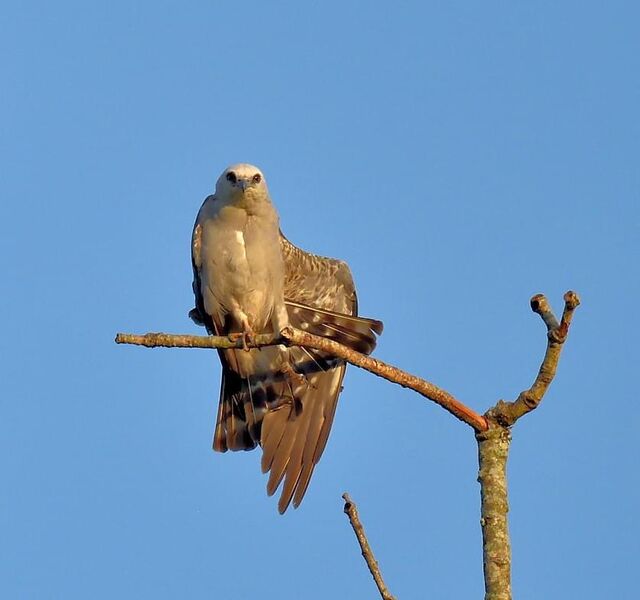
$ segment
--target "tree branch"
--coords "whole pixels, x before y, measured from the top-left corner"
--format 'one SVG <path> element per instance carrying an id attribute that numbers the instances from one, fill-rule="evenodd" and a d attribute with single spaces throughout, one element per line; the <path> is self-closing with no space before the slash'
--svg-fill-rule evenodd
<path id="1" fill-rule="evenodd" d="M 183 334 L 150 333 L 141 334 L 118 333 L 115 338 L 116 344 L 123 344 L 138 345 L 147 347 L 188 348 L 223 349 L 243 349 L 243 339 L 239 336 L 203 336 Z M 283 343 L 282 337 L 272 334 L 260 334 L 252 336 L 251 342 L 247 342 L 247 347 L 256 348 Z"/>
<path id="2" fill-rule="evenodd" d="M 324 351 L 347 362 L 392 382 L 415 391 L 424 397 L 438 404 L 460 420 L 471 426 L 476 431 L 487 430 L 487 422 L 485 418 L 459 401 L 450 393 L 427 381 L 377 359 L 364 355 L 334 341 L 290 327 L 285 327 L 279 336 L 270 334 L 254 335 L 246 346 L 252 348 L 281 344 L 306 347 Z M 210 336 L 178 335 L 159 333 L 150 333 L 142 335 L 118 333 L 115 339 L 116 343 L 139 345 L 150 347 L 221 348 L 242 348 L 242 340 L 231 339 L 225 336 Z"/>
<path id="3" fill-rule="evenodd" d="M 383 600 L 395 600 L 395 597 L 389 592 L 384 581 L 377 562 L 369 544 L 355 504 L 346 491 L 342 496 L 345 502 L 344 507 L 344 511 L 348 518 L 356 536 L 362 552 L 362 554 L 377 586 L 380 594 Z"/>
<path id="4" fill-rule="evenodd" d="M 546 352 L 538 373 L 534 382 L 530 388 L 520 393 L 517 399 L 513 402 L 507 402 L 501 401 L 485 415 L 488 419 L 493 419 L 502 426 L 511 426 L 521 417 L 538 407 L 549 386 L 554 379 L 563 345 L 567 338 L 570 324 L 575 310 L 580 303 L 578 295 L 572 291 L 568 291 L 564 296 L 565 305 L 561 320 L 559 324 L 545 296 L 541 294 L 534 295 L 530 302 L 532 310 L 541 316 L 548 330 Z"/>
<path id="5" fill-rule="evenodd" d="M 581 303 L 575 292 L 569 291 L 564 296 L 565 305 L 562 318 L 559 324 L 545 296 L 540 293 L 531 299 L 531 307 L 542 319 L 548 330 L 546 352 L 537 376 L 531 387 L 520 394 L 514 403 L 501 401 L 485 414 L 489 426 L 487 430 L 475 432 L 478 445 L 479 469 L 478 480 L 481 487 L 481 523 L 483 542 L 483 562 L 485 585 L 485 600 L 511 600 L 511 552 L 508 527 L 508 501 L 506 468 L 511 437 L 510 428 L 520 417 L 537 408 L 555 375 L 562 347 L 566 340 L 574 309 Z"/>
<path id="6" fill-rule="evenodd" d="M 336 342 L 287 326 L 279 335 L 267 334 L 253 336 L 247 345 L 254 348 L 280 344 L 300 346 L 321 350 L 394 383 L 413 390 L 439 405 L 475 430 L 478 444 L 479 469 L 478 480 L 481 486 L 481 517 L 485 586 L 485 600 L 511 600 L 511 554 L 507 519 L 508 507 L 506 467 L 511 436 L 509 428 L 520 418 L 538 407 L 555 375 L 562 347 L 567 338 L 574 311 L 581 302 L 576 292 L 569 291 L 564 296 L 565 305 L 560 323 L 555 317 L 545 296 L 540 293 L 531 299 L 531 309 L 541 317 L 547 328 L 547 346 L 544 358 L 533 384 L 512 402 L 500 401 L 482 416 L 460 402 L 449 393 L 429 382 L 381 361 L 359 353 Z M 115 342 L 153 347 L 219 348 L 243 348 L 243 340 L 237 337 L 174 335 L 159 333 L 136 335 L 119 333 Z M 343 494 L 346 513 L 358 538 L 363 554 L 384 600 L 393 598 L 385 587 L 376 562 L 367 541 L 354 504 L 347 494 Z"/>
<path id="7" fill-rule="evenodd" d="M 507 516 L 509 508 L 506 475 L 506 467 L 511 436 L 509 429 L 492 423 L 487 431 L 477 433 L 479 469 L 478 478 L 481 488 L 481 524 L 483 543 L 483 566 L 485 585 L 485 600 L 511 600 L 511 552 Z"/>
<path id="8" fill-rule="evenodd" d="M 476 430 L 483 430 L 487 428 L 486 419 L 465 405 L 448 392 L 425 380 L 384 362 L 357 352 L 332 340 L 313 335 L 303 331 L 288 327 L 282 331 L 283 336 L 292 344 L 322 350 L 351 364 L 403 387 L 411 389 L 426 398 L 438 404 L 457 418 L 469 425 Z"/>

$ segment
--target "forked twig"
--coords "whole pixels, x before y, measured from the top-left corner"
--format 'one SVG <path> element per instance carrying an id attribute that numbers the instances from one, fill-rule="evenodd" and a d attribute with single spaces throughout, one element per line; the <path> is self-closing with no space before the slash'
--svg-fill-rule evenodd
<path id="1" fill-rule="evenodd" d="M 535 295 L 530 302 L 532 310 L 540 315 L 547 328 L 547 346 L 544 358 L 534 382 L 530 388 L 522 392 L 514 402 L 500 401 L 485 414 L 489 427 L 486 431 L 477 432 L 479 467 L 478 479 L 481 489 L 481 523 L 483 542 L 483 562 L 485 586 L 485 600 L 511 600 L 511 551 L 508 524 L 508 495 L 506 468 L 511 437 L 510 427 L 521 417 L 538 407 L 555 375 L 562 347 L 567 337 L 574 309 L 581 303 L 576 292 L 569 291 L 564 296 L 565 304 L 562 319 L 558 322 L 545 296 L 541 294 Z"/>

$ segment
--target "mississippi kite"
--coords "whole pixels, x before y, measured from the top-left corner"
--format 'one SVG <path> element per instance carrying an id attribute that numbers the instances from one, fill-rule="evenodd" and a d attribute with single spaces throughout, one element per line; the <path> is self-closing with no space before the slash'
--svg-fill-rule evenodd
<path id="1" fill-rule="evenodd" d="M 217 181 L 215 194 L 206 198 L 197 216 L 192 236 L 193 288 L 196 306 L 189 314 L 195 322 L 206 327 L 209 334 L 241 336 L 245 342 L 255 333 L 277 332 L 288 325 L 331 339 L 363 353 L 371 353 L 382 330 L 381 321 L 357 317 L 357 298 L 350 270 L 345 262 L 308 253 L 290 243 L 280 232 L 278 215 L 271 201 L 265 179 L 260 170 L 248 163 L 228 167 Z M 271 496 L 285 478 L 278 509 L 283 514 L 292 499 L 295 508 L 302 501 L 314 468 L 321 456 L 329 435 L 346 367 L 344 362 L 319 351 L 297 347 L 274 346 L 257 349 L 220 350 L 222 381 L 213 445 L 215 451 L 263 449 L 262 470 L 270 473 L 266 491 Z"/>

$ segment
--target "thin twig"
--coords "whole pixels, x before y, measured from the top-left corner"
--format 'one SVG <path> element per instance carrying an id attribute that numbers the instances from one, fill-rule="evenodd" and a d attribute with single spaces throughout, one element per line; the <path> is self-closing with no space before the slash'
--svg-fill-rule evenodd
<path id="1" fill-rule="evenodd" d="M 364 528 L 359 518 L 357 507 L 346 491 L 342 496 L 345 502 L 344 507 L 344 511 L 348 518 L 356 536 L 364 558 L 383 600 L 395 600 L 395 598 L 389 591 L 384 581 L 378 564 L 372 551 L 365 533 Z"/>
<path id="2" fill-rule="evenodd" d="M 476 431 L 486 430 L 487 426 L 486 419 L 465 405 L 448 392 L 425 380 L 375 358 L 364 355 L 334 341 L 305 332 L 288 326 L 282 331 L 282 335 L 293 345 L 297 345 L 322 350 L 347 362 L 392 382 L 415 391 L 424 397 L 438 404 L 460 420 L 468 424 Z"/>
<path id="3" fill-rule="evenodd" d="M 183 334 L 150 333 L 141 334 L 118 333 L 115 338 L 116 344 L 123 344 L 138 345 L 147 347 L 190 348 L 222 349 L 243 348 L 243 341 L 241 336 L 203 336 Z M 272 334 L 260 334 L 251 336 L 251 341 L 246 341 L 246 346 L 255 348 L 283 343 L 282 337 Z"/>
<path id="4" fill-rule="evenodd" d="M 567 337 L 574 310 L 580 305 L 580 299 L 574 291 L 568 291 L 564 296 L 565 305 L 561 321 L 557 320 L 545 296 L 541 294 L 535 295 L 531 300 L 531 307 L 543 320 L 548 330 L 546 352 L 538 373 L 534 382 L 529 389 L 522 391 L 514 402 L 507 402 L 501 401 L 484 416 L 495 420 L 502 426 L 511 426 L 521 417 L 538 407 L 548 388 L 555 376 L 562 348 Z"/>
<path id="5" fill-rule="evenodd" d="M 347 362 L 392 382 L 415 391 L 424 397 L 438 404 L 460 420 L 471 426 L 476 431 L 487 430 L 487 423 L 484 417 L 465 405 L 448 392 L 425 380 L 384 362 L 357 352 L 332 340 L 313 335 L 292 327 L 285 327 L 279 336 L 271 334 L 255 335 L 247 343 L 247 347 L 252 348 L 281 344 L 300 346 L 322 350 Z M 117 333 L 115 343 L 139 345 L 147 347 L 223 348 L 242 348 L 242 340 L 230 339 L 224 336 L 203 336 L 157 333 L 150 333 L 142 335 L 135 334 Z"/>

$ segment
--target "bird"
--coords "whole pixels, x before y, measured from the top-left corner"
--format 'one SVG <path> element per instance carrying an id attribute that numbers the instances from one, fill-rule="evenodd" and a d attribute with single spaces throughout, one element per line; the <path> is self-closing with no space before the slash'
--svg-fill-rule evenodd
<path id="1" fill-rule="evenodd" d="M 259 333 L 279 333 L 284 327 L 291 326 L 338 342 L 361 353 L 371 354 L 384 327 L 381 321 L 357 316 L 358 302 L 351 272 L 346 262 L 309 253 L 291 243 L 281 232 L 278 214 L 272 202 L 264 175 L 260 168 L 242 162 L 226 168 L 216 182 L 215 193 L 206 197 L 198 213 L 193 230 L 191 244 L 195 306 L 188 314 L 196 324 L 204 326 L 210 335 L 236 336 L 243 341 L 243 348 L 217 350 L 222 366 L 222 379 L 212 448 L 219 452 L 262 449 L 261 469 L 268 474 L 267 493 L 272 496 L 284 480 L 278 506 L 279 513 L 284 513 L 292 501 L 295 508 L 300 505 L 329 436 L 346 368 L 345 361 L 314 349 L 282 345 L 248 348 L 253 336 Z"/>

